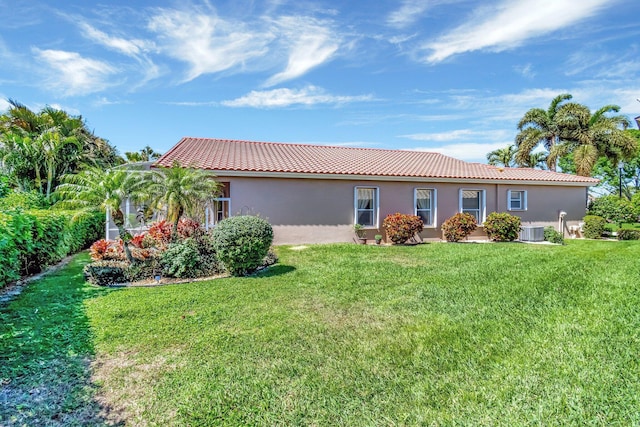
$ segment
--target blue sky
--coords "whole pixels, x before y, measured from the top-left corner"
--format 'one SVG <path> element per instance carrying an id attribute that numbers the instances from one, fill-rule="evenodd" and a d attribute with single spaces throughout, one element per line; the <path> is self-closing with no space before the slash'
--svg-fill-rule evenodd
<path id="1" fill-rule="evenodd" d="M 640 3 L 636 0 L 516 0 L 492 1 L 432 0 L 365 1 L 247 0 L 213 1 L 94 1 L 88 0 L 28 1 L 0 0 L 0 111 L 7 110 L 6 98 L 14 99 L 37 111 L 47 104 L 83 116 L 96 134 L 111 141 L 121 152 L 138 150 L 147 144 L 163 153 L 184 136 L 436 151 L 466 160 L 484 162 L 486 152 L 513 143 L 518 119 L 531 107 L 546 107 L 555 95 L 566 92 L 593 109 L 616 103 L 630 119 L 640 114 Z"/>

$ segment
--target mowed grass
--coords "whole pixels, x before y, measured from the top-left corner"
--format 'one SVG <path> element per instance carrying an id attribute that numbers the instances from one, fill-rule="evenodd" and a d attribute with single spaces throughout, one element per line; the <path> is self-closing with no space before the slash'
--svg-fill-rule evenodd
<path id="1" fill-rule="evenodd" d="M 6 390 L 29 390 L 29 384 L 40 384 L 38 366 L 69 364 L 71 375 L 59 368 L 60 383 L 70 382 L 71 396 L 59 406 L 24 401 L 19 408 L 5 404 L 1 426 L 13 411 L 20 414 L 16 419 L 43 426 L 62 417 L 80 425 L 102 424 L 199 426 L 216 425 L 465 425 L 507 426 L 522 425 L 640 425 L 640 242 L 569 241 L 567 246 L 508 244 L 429 244 L 414 246 L 315 245 L 303 249 L 279 247 L 280 264 L 252 278 L 231 278 L 162 287 L 103 290 L 88 287 L 78 280 L 76 263 L 71 265 L 70 278 L 54 292 L 52 281 L 37 282 L 3 310 L 0 345 L 9 350 L 0 369 Z M 48 319 L 41 307 L 58 306 L 54 320 L 42 320 L 32 336 L 27 328 L 34 318 Z M 32 343 L 40 336 L 50 337 L 37 345 Z M 64 317 L 62 307 L 73 307 Z"/>
<path id="2" fill-rule="evenodd" d="M 320 245 L 301 250 L 279 247 L 280 265 L 252 278 L 234 278 L 158 288 L 121 289 L 87 301 L 86 310 L 92 329 L 97 357 L 94 368 L 104 402 L 123 411 L 122 416 L 133 425 L 506 425 L 640 425 L 640 245 L 636 242 L 600 242 L 572 241 L 566 246 L 507 244 L 430 244 L 411 247 L 384 247 L 349 245 Z"/>

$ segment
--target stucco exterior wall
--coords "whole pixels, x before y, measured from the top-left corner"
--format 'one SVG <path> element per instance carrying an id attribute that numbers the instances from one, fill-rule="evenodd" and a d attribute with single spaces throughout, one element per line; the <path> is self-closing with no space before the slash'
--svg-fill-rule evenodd
<path id="1" fill-rule="evenodd" d="M 396 212 L 414 214 L 414 189 L 419 188 L 436 189 L 436 206 L 435 225 L 426 229 L 420 236 L 424 239 L 441 239 L 440 226 L 442 222 L 459 211 L 460 189 L 485 190 L 486 214 L 494 211 L 507 212 L 507 190 L 522 190 L 527 192 L 527 210 L 509 212 L 521 217 L 524 225 L 552 225 L 558 228 L 559 211 L 567 211 L 567 224 L 576 224 L 584 217 L 587 197 L 587 188 L 579 186 L 477 184 L 442 182 L 410 182 L 326 179 L 252 177 L 227 177 L 219 175 L 216 180 L 230 183 L 231 215 L 246 214 L 260 215 L 273 225 L 275 234 L 275 244 L 346 242 L 353 241 L 354 207 L 355 186 L 379 188 L 379 205 L 378 228 L 367 229 L 367 238 L 372 239 L 375 234 L 385 234 L 381 228 L 383 219 L 388 215 Z"/>

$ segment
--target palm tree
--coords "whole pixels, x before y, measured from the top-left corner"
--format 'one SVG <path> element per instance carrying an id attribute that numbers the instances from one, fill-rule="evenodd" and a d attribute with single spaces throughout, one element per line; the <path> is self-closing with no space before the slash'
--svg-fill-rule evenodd
<path id="1" fill-rule="evenodd" d="M 526 161 L 522 163 L 518 163 L 518 167 L 525 168 L 535 168 L 546 169 L 547 165 L 546 163 L 547 159 L 547 154 L 543 152 L 531 152 L 529 157 Z"/>
<path id="2" fill-rule="evenodd" d="M 167 219 L 173 222 L 173 239 L 175 239 L 180 218 L 186 213 L 192 215 L 198 210 L 203 208 L 206 201 L 216 195 L 220 189 L 220 184 L 214 180 L 212 175 L 202 170 L 182 167 L 178 162 L 174 162 L 171 168 L 165 168 L 145 174 L 145 183 L 148 192 L 151 196 L 151 205 L 157 208 L 165 208 L 167 213 Z"/>
<path id="3" fill-rule="evenodd" d="M 608 159 L 615 165 L 621 160 L 627 160 L 634 157 L 638 149 L 638 141 L 624 130 L 631 124 L 626 116 L 618 114 L 620 107 L 615 105 L 606 105 L 597 110 L 592 114 L 587 106 L 571 103 L 561 108 L 559 123 L 565 130 L 565 140 L 560 151 L 564 153 L 572 153 L 577 175 L 590 176 L 599 158 L 604 157 Z"/>
<path id="4" fill-rule="evenodd" d="M 145 162 L 153 160 L 160 158 L 161 154 L 154 151 L 151 147 L 147 145 L 144 148 L 137 152 L 124 152 L 127 162 Z"/>
<path id="5" fill-rule="evenodd" d="M 62 177 L 62 183 L 57 187 L 56 192 L 60 200 L 56 205 L 82 210 L 92 210 L 98 207 L 106 213 L 111 215 L 114 222 L 118 229 L 119 236 L 124 243 L 125 254 L 128 261 L 135 262 L 129 247 L 132 236 L 125 228 L 125 219 L 121 207 L 123 203 L 129 196 L 137 194 L 142 191 L 143 187 L 139 172 L 115 168 L 104 170 L 95 167 L 91 167 L 77 174 L 67 174 Z"/>
<path id="6" fill-rule="evenodd" d="M 495 166 L 501 165 L 505 167 L 512 167 L 514 164 L 514 160 L 516 153 L 517 149 L 514 145 L 510 145 L 504 148 L 494 150 L 488 153 L 487 156 L 488 164 Z"/>
<path id="7" fill-rule="evenodd" d="M 533 108 L 527 111 L 518 124 L 519 133 L 517 135 L 515 141 L 518 151 L 516 158 L 517 163 L 522 164 L 528 163 L 530 155 L 535 148 L 542 144 L 550 155 L 547 158 L 547 164 L 550 170 L 556 170 L 557 146 L 561 143 L 562 137 L 562 130 L 558 122 L 558 115 L 562 102 L 571 99 L 573 95 L 567 94 L 560 94 L 553 99 L 549 107 L 546 111 L 540 108 Z"/>

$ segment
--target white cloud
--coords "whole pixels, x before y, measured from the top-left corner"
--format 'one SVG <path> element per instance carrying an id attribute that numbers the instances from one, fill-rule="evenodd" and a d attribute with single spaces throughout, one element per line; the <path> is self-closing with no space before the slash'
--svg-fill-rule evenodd
<path id="1" fill-rule="evenodd" d="M 320 88 L 313 86 L 309 86 L 298 90 L 286 88 L 282 88 L 264 91 L 252 91 L 248 94 L 234 100 L 223 101 L 221 104 L 226 106 L 233 107 L 274 108 L 296 105 L 335 104 L 340 104 L 363 101 L 368 101 L 373 99 L 372 95 L 354 96 L 339 96 L 328 94 Z"/>
<path id="2" fill-rule="evenodd" d="M 404 0 L 400 8 L 392 12 L 387 19 L 387 24 L 393 27 L 403 28 L 414 23 L 418 19 L 420 15 L 426 11 L 429 6 L 428 0 Z"/>
<path id="3" fill-rule="evenodd" d="M 437 147 L 421 147 L 415 148 L 412 150 L 434 152 L 439 153 L 462 160 L 485 163 L 487 153 L 500 148 L 503 148 L 513 143 L 509 141 L 501 141 L 503 142 L 489 143 L 461 143 L 445 145 Z"/>
<path id="4" fill-rule="evenodd" d="M 481 131 L 469 129 L 460 129 L 451 131 L 434 133 L 422 133 L 402 135 L 400 137 L 422 141 L 432 141 L 439 142 L 468 140 L 505 138 L 505 132 L 501 130 L 495 130 Z"/>
<path id="5" fill-rule="evenodd" d="M 428 62 L 434 63 L 442 61 L 454 55 L 484 49 L 498 52 L 521 45 L 527 40 L 568 27 L 595 15 L 612 0 L 583 0 L 579 2 L 572 0 L 505 0 L 500 4 L 493 6 L 484 6 L 476 10 L 472 17 L 464 24 L 443 35 L 436 40 L 423 46 L 429 53 L 424 59 Z"/>
<path id="6" fill-rule="evenodd" d="M 535 78 L 536 74 L 531 63 L 527 63 L 527 64 L 514 67 L 514 70 L 525 78 L 530 79 Z"/>
<path id="7" fill-rule="evenodd" d="M 79 25 L 82 32 L 85 37 L 113 50 L 128 56 L 136 57 L 142 53 L 150 50 L 154 48 L 154 43 L 138 39 L 134 39 L 128 40 L 123 38 L 110 36 L 85 22 L 80 22 Z"/>
<path id="8" fill-rule="evenodd" d="M 266 86 L 272 86 L 282 82 L 296 78 L 306 73 L 312 69 L 331 59 L 340 46 L 340 40 L 324 23 L 311 18 L 299 17 L 283 17 L 276 22 L 289 52 L 287 66 L 283 71 L 274 75 L 266 81 Z"/>
<path id="9" fill-rule="evenodd" d="M 45 71 L 46 75 L 45 81 L 48 86 L 68 96 L 79 95 L 83 95 L 100 91 L 111 85 L 107 78 L 118 71 L 113 67 L 105 62 L 82 57 L 79 53 L 57 50 L 43 50 L 36 48 L 32 48 L 33 54 L 51 70 Z"/>
<path id="10" fill-rule="evenodd" d="M 0 112 L 3 112 L 8 110 L 10 106 L 9 102 L 7 101 L 5 96 L 4 95 L 0 95 Z"/>
<path id="11" fill-rule="evenodd" d="M 207 14 L 198 9 L 193 9 L 186 11 L 159 9 L 157 14 L 152 17 L 148 25 L 148 29 L 158 34 L 159 50 L 176 59 L 187 63 L 190 66 L 184 81 L 190 81 L 203 74 L 220 72 L 238 67 L 242 68 L 249 61 L 265 56 L 268 51 L 268 45 L 275 36 L 269 32 L 252 29 L 243 22 L 235 22 L 222 19 L 213 11 Z"/>

